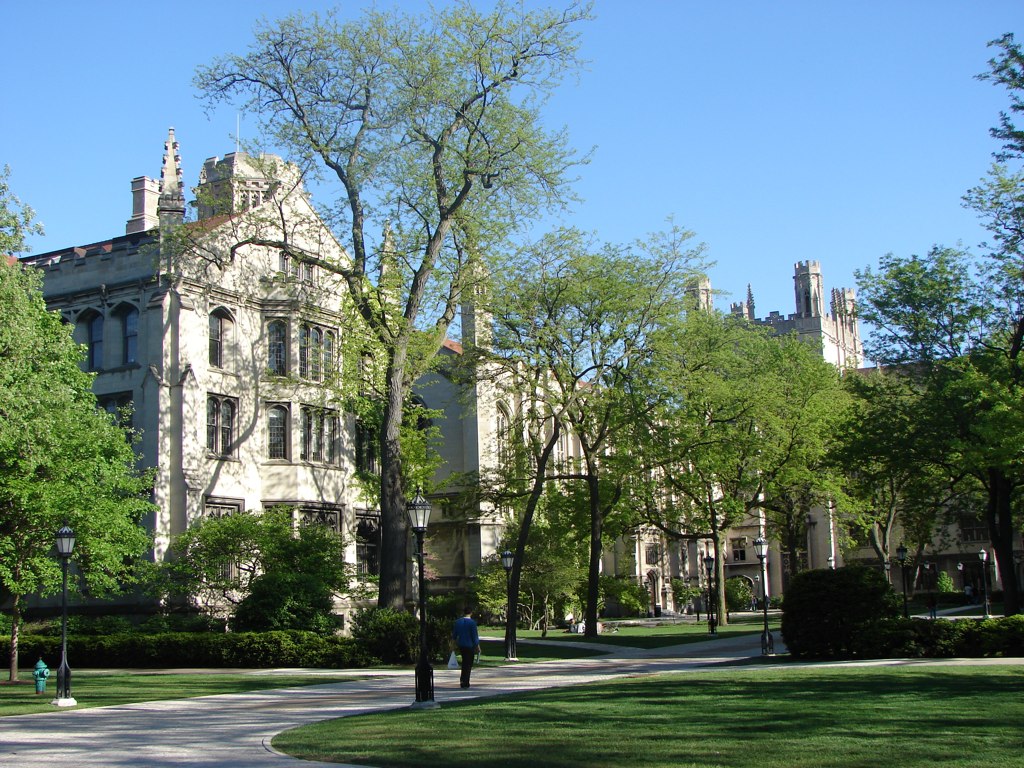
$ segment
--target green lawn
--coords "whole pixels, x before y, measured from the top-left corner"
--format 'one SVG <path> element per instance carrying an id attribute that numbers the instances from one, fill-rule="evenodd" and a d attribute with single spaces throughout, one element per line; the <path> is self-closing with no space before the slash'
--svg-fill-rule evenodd
<path id="1" fill-rule="evenodd" d="M 520 640 L 517 644 L 516 658 L 523 661 L 537 661 L 570 658 L 581 658 L 604 655 L 612 650 L 577 648 L 566 645 L 532 644 Z M 495 639 L 481 638 L 481 651 L 480 664 L 487 666 L 499 666 L 505 664 L 505 647 L 503 639 Z"/>
<path id="2" fill-rule="evenodd" d="M 557 629 L 549 631 L 545 640 L 560 642 L 579 642 L 594 643 L 617 647 L 657 648 L 709 640 L 707 624 L 703 622 L 657 623 L 631 625 L 606 622 L 604 632 L 595 638 L 589 638 Z M 718 637 L 730 637 L 740 635 L 759 634 L 764 626 L 762 616 L 744 615 L 733 617 L 729 625 L 718 628 Z M 540 630 L 517 630 L 517 641 L 525 641 L 542 638 Z M 504 638 L 504 627 L 482 627 L 481 634 Z M 769 623 L 773 631 L 778 632 L 780 617 L 771 613 Z M 522 656 L 521 649 L 529 644 L 517 642 L 517 655 Z"/>
<path id="3" fill-rule="evenodd" d="M 351 679 L 352 675 L 290 675 L 247 673 L 167 674 L 143 674 L 128 672 L 116 674 L 85 671 L 74 671 L 72 675 L 72 694 L 79 703 L 76 709 L 116 705 L 139 702 L 164 700 L 327 683 Z M 36 694 L 31 670 L 21 672 L 22 681 L 16 684 L 0 683 L 0 717 L 54 711 L 55 707 L 50 704 L 56 694 L 56 672 L 51 675 L 44 694 Z"/>
<path id="4" fill-rule="evenodd" d="M 595 768 L 641 765 L 650 768 L 749 766 L 753 768 L 850 768 L 868 766 L 941 766 L 948 768 L 1024 766 L 1024 695 L 1024 666 L 947 666 L 868 667 L 864 666 L 726 670 L 644 677 L 443 706 L 437 710 L 412 710 L 334 720 L 289 731 L 273 739 L 273 747 L 306 759 L 408 768 L 521 768 L 585 766 Z"/>

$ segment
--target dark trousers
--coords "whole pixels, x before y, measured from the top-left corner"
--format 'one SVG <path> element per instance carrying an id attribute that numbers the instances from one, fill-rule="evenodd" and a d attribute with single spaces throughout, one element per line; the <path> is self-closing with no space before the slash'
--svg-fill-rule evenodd
<path id="1" fill-rule="evenodd" d="M 459 650 L 461 657 L 461 665 L 460 686 L 466 689 L 470 684 L 470 677 L 475 655 L 475 647 L 465 647 L 459 646 Z"/>

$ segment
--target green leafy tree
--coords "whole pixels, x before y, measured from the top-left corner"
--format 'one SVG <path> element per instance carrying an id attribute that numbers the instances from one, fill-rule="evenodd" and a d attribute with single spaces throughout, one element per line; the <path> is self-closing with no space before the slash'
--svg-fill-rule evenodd
<path id="1" fill-rule="evenodd" d="M 916 464 L 924 470 L 938 472 L 963 494 L 981 493 L 985 499 L 984 514 L 1003 580 L 1006 612 L 1014 613 L 1021 609 L 1012 558 L 1012 542 L 1024 484 L 1024 463 L 1019 452 L 1020 436 L 1024 431 L 1024 405 L 1020 351 L 1024 340 L 1024 282 L 1010 280 L 1012 258 L 1004 251 L 987 256 L 987 263 L 979 265 L 966 250 L 933 248 L 926 256 L 903 259 L 891 255 L 882 260 L 879 270 L 858 273 L 864 307 L 863 316 L 878 329 L 869 344 L 869 354 L 882 363 L 903 366 L 907 376 L 913 376 L 925 396 L 921 398 L 906 440 L 914 446 Z"/>
<path id="2" fill-rule="evenodd" d="M 638 492 L 649 499 L 647 521 L 675 537 L 707 536 L 713 540 L 716 556 L 715 584 L 724 584 L 723 533 L 764 509 L 769 524 L 793 544 L 792 532 L 803 525 L 808 505 L 827 497 L 833 484 L 823 459 L 843 407 L 837 372 L 811 347 L 792 337 L 777 337 L 740 319 L 694 305 L 679 325 L 666 331 L 657 373 L 668 396 L 643 425 L 650 435 L 645 444 L 648 490 Z M 717 589 L 716 600 L 720 615 L 725 617 L 725 594 Z"/>
<path id="3" fill-rule="evenodd" d="M 842 475 L 842 493 L 838 494 L 841 520 L 857 539 L 866 539 L 881 564 L 893 561 L 892 533 L 899 527 L 903 541 L 919 552 L 933 542 L 939 526 L 959 500 L 951 486 L 948 472 L 927 460 L 928 444 L 917 439 L 921 413 L 927 410 L 927 392 L 919 387 L 916 377 L 906 375 L 906 368 L 890 368 L 858 373 L 845 378 L 844 385 L 851 397 L 851 404 L 830 454 L 830 462 Z"/>
<path id="4" fill-rule="evenodd" d="M 1024 52 L 1015 40 L 1013 33 L 1008 33 L 989 43 L 989 47 L 999 48 L 1000 54 L 989 60 L 990 71 L 977 76 L 979 80 L 988 81 L 1006 88 L 1010 99 L 1010 113 L 1002 112 L 1000 116 L 1000 125 L 989 130 L 992 136 L 1004 142 L 1002 151 L 996 154 L 996 159 L 1001 161 L 1024 157 L 1024 131 L 1017 128 L 1012 116 L 1024 113 L 1024 99 L 1021 95 L 1024 90 Z"/>
<path id="5" fill-rule="evenodd" d="M 207 612 L 216 613 L 226 611 L 234 616 L 238 629 L 264 630 L 289 628 L 325 630 L 337 624 L 332 617 L 333 597 L 347 589 L 352 577 L 352 566 L 344 562 L 344 545 L 342 537 L 324 525 L 312 524 L 295 527 L 291 509 L 276 508 L 255 514 L 247 513 L 205 519 L 174 538 L 171 548 L 175 556 L 162 565 L 165 589 L 173 595 L 185 595 Z"/>
<path id="6" fill-rule="evenodd" d="M 776 535 L 787 553 L 792 575 L 800 561 L 798 550 L 805 541 L 808 515 L 814 507 L 834 505 L 841 492 L 841 473 L 829 460 L 830 452 L 841 432 L 841 426 L 849 407 L 849 397 L 841 385 L 840 372 L 821 357 L 819 350 L 794 336 L 780 337 L 771 363 L 759 372 L 768 379 L 758 417 L 757 434 L 763 444 L 758 456 L 762 481 L 761 504 L 769 534 Z"/>
<path id="7" fill-rule="evenodd" d="M 27 250 L 25 240 L 27 235 L 44 233 L 42 225 L 36 221 L 33 209 L 23 203 L 11 190 L 9 185 L 10 167 L 6 165 L 0 171 L 0 256 L 14 255 Z"/>
<path id="8" fill-rule="evenodd" d="M 670 230 L 628 247 L 608 245 L 594 247 L 583 234 L 571 230 L 552 233 L 495 277 L 492 305 L 495 326 L 490 361 L 482 364 L 484 375 L 514 383 L 543 405 L 525 404 L 524 410 L 537 416 L 526 432 L 536 436 L 534 455 L 548 462 L 560 438 L 565 441 L 553 464 L 529 464 L 534 505 L 547 481 L 586 488 L 589 558 L 585 617 L 587 635 L 597 635 L 600 563 L 606 541 L 605 526 L 615 513 L 629 511 L 622 505 L 623 465 L 632 454 L 625 437 L 636 434 L 631 426 L 638 407 L 648 407 L 643 397 L 634 396 L 650 356 L 655 331 L 681 313 L 683 289 L 698 264 L 702 249 L 687 247 L 692 234 L 673 226 Z M 580 448 L 578 459 L 566 448 L 573 439 Z M 529 535 L 527 518 L 520 539 Z M 520 587 L 514 570 L 512 588 Z M 517 562 L 526 547 L 517 548 Z M 549 478 L 544 466 L 554 468 Z"/>
<path id="9" fill-rule="evenodd" d="M 725 585 L 726 604 L 729 611 L 744 611 L 749 610 L 753 597 L 753 591 L 750 583 L 747 579 L 740 577 L 734 577 L 726 580 Z"/>
<path id="10" fill-rule="evenodd" d="M 514 233 L 544 210 L 569 200 L 567 171 L 578 162 L 561 131 L 549 131 L 542 121 L 542 104 L 560 80 L 577 69 L 577 25 L 589 16 L 588 8 L 573 4 L 563 11 L 525 12 L 505 1 L 483 13 L 466 0 L 422 17 L 370 9 L 355 21 L 342 23 L 333 12 L 323 17 L 294 15 L 259 27 L 249 52 L 221 58 L 199 71 L 195 82 L 212 102 L 235 101 L 261 118 L 265 136 L 312 176 L 326 176 L 339 187 L 337 206 L 325 212 L 347 253 L 345 262 L 329 263 L 287 238 L 273 243 L 296 259 L 314 262 L 344 277 L 353 308 L 384 351 L 384 399 L 379 433 L 380 495 L 382 532 L 379 606 L 404 605 L 407 537 L 402 464 L 401 425 L 410 387 L 431 367 L 464 298 L 473 294 L 483 254 L 499 254 Z M 380 237 L 386 247 L 376 250 L 370 238 Z"/>
<path id="11" fill-rule="evenodd" d="M 0 584 L 12 599 L 10 680 L 17 680 L 19 634 L 24 597 L 34 594 L 50 595 L 61 588 L 61 567 L 54 553 L 55 532 L 66 524 L 77 534 L 73 563 L 90 595 L 99 596 L 118 590 L 135 580 L 134 560 L 148 549 L 150 541 L 140 521 L 155 508 L 147 501 L 151 478 L 135 469 L 136 457 L 129 438 L 108 414 L 98 409 L 91 389 L 92 377 L 81 369 L 82 351 L 57 313 L 48 312 L 42 297 L 38 272 L 4 262 L 0 266 L 0 376 Z M 79 580 L 72 578 L 70 586 L 77 589 Z"/>

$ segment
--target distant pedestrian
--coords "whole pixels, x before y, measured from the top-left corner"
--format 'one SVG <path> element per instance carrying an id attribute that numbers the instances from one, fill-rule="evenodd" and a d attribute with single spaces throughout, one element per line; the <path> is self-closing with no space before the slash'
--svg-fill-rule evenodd
<path id="1" fill-rule="evenodd" d="M 937 619 L 937 601 L 935 593 L 929 591 L 927 602 L 927 606 L 929 611 L 929 615 L 930 619 Z"/>
<path id="2" fill-rule="evenodd" d="M 964 593 L 967 600 L 969 604 L 974 604 L 974 592 L 972 584 L 966 584 L 964 587 Z"/>
<path id="3" fill-rule="evenodd" d="M 458 648 L 461 658 L 460 688 L 470 688 L 470 678 L 475 655 L 479 654 L 480 650 L 478 628 L 476 622 L 471 618 L 472 609 L 467 607 L 462 618 L 458 619 L 454 622 L 452 636 L 453 644 Z"/>

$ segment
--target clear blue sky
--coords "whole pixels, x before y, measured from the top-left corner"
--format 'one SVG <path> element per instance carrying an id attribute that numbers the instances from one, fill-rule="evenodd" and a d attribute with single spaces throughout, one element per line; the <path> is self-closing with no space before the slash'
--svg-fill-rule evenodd
<path id="1" fill-rule="evenodd" d="M 935 243 L 977 245 L 985 235 L 959 198 L 987 172 L 996 143 L 987 133 L 1008 103 L 1002 90 L 974 79 L 993 53 L 985 43 L 1008 31 L 1024 37 L 1022 0 L 908 0 L 711 2 L 707 0 L 596 0 L 596 20 L 583 28 L 583 56 L 591 62 L 578 83 L 566 83 L 550 107 L 553 122 L 568 125 L 574 146 L 597 149 L 592 163 L 583 169 L 579 191 L 585 200 L 573 222 L 604 240 L 623 242 L 664 227 L 669 215 L 708 245 L 713 286 L 729 293 L 717 305 L 743 299 L 751 282 L 759 317 L 771 310 L 793 312 L 792 263 L 812 259 L 821 261 L 827 287 L 854 287 L 853 270 L 875 264 L 884 253 L 922 253 Z M 168 3 L 115 0 L 27 2 L 0 0 L 0 22 L 6 74 L 0 128 L 0 162 L 11 165 L 13 191 L 35 209 L 48 234 L 31 242 L 33 253 L 120 236 L 131 213 L 130 179 L 139 175 L 157 177 L 168 126 L 176 127 L 187 185 L 195 185 L 203 159 L 233 151 L 236 113 L 228 109 L 206 116 L 190 84 L 195 67 L 218 55 L 246 48 L 256 19 L 329 8 L 333 3 L 314 0 L 178 0 Z M 421 11 L 428 3 L 399 0 L 393 4 Z M 368 3 L 346 2 L 344 12 L 355 14 Z"/>

